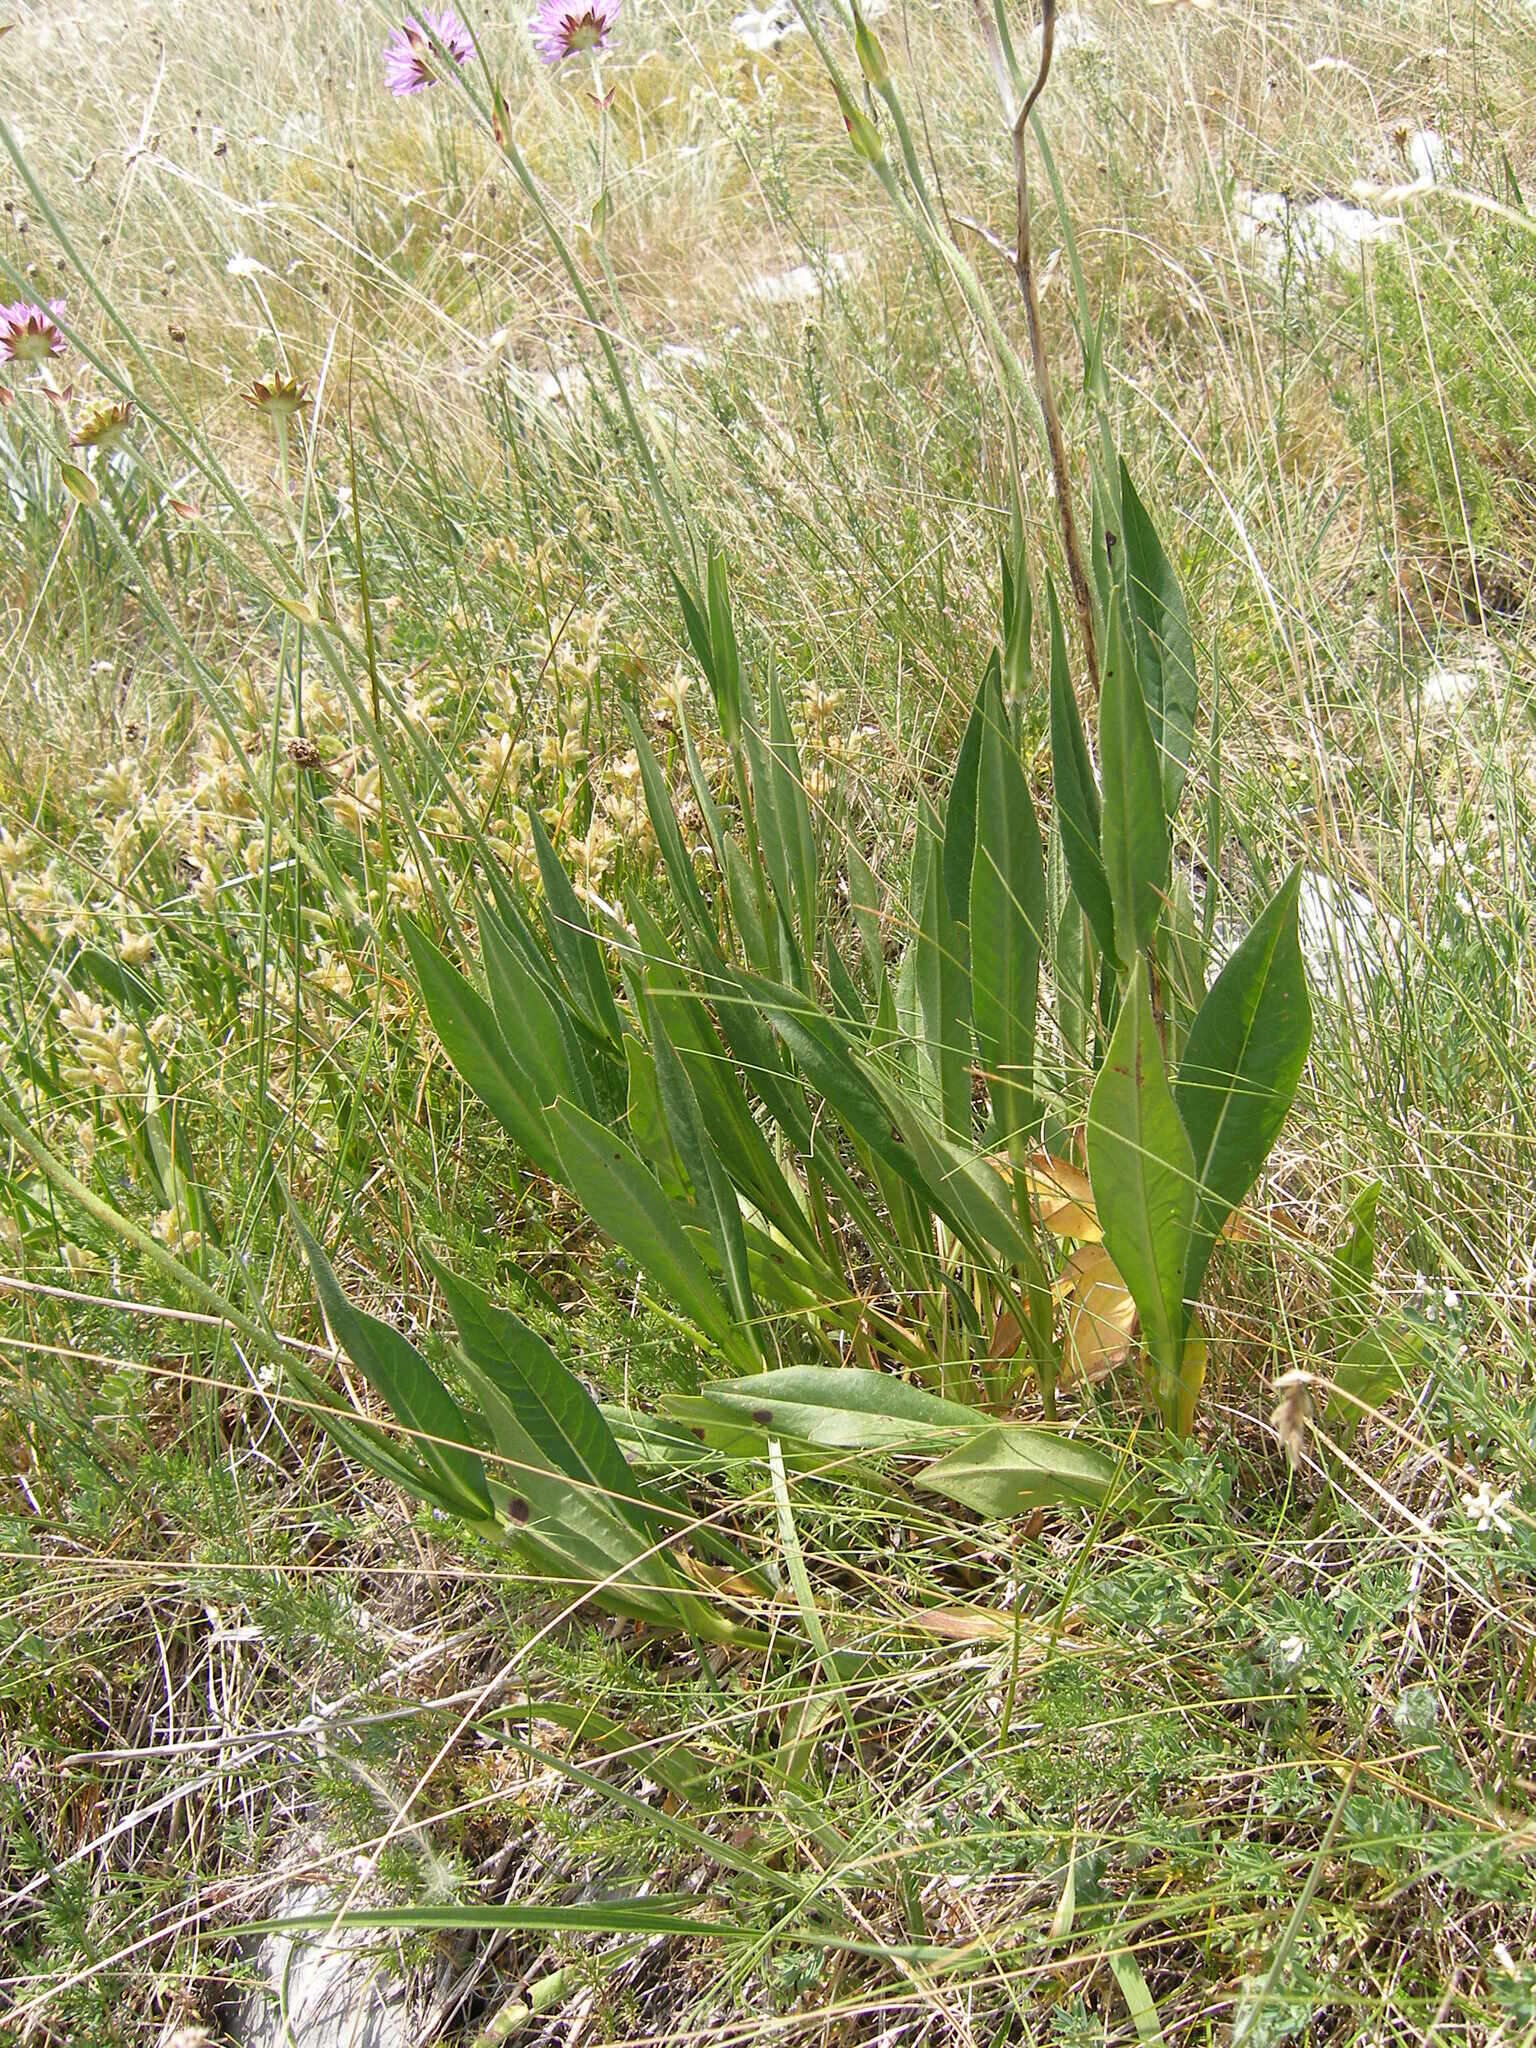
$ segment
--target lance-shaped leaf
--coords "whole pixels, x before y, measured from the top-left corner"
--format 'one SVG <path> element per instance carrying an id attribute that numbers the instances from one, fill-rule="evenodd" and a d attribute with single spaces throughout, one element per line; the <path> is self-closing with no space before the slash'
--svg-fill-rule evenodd
<path id="1" fill-rule="evenodd" d="M 1050 698 L 1052 772 L 1056 814 L 1063 856 L 1073 892 L 1105 957 L 1115 959 L 1114 912 L 1108 879 L 1101 855 L 1101 798 L 1071 680 L 1063 624 L 1053 584 L 1047 583 L 1051 641 Z"/>
<path id="2" fill-rule="evenodd" d="M 917 926 L 913 953 L 917 1027 L 918 1070 L 926 1085 L 927 1098 L 949 1135 L 958 1141 L 968 1140 L 972 1129 L 970 997 L 961 930 L 953 917 L 943 871 L 943 851 L 935 820 L 926 809 L 920 817 L 914 859 L 913 915 Z"/>
<path id="3" fill-rule="evenodd" d="M 687 1414 L 692 1420 L 707 1412 L 779 1437 L 831 1449 L 892 1453 L 941 1449 L 943 1440 L 972 1434 L 976 1427 L 975 1411 L 932 1394 L 890 1373 L 859 1368 L 805 1366 L 775 1370 L 734 1381 L 710 1383 L 694 1397 L 666 1397 L 663 1404 L 669 1413 Z"/>
<path id="4" fill-rule="evenodd" d="M 1198 1204 L 1183 1285 L 1187 1300 L 1198 1296 L 1216 1237 L 1228 1216 L 1246 1196 L 1281 1129 L 1295 1094 L 1310 1045 L 1312 1018 L 1297 928 L 1300 867 L 1283 883 L 1212 985 L 1190 1030 L 1176 1090 L 1177 1108 L 1191 1143 Z"/>
<path id="5" fill-rule="evenodd" d="M 567 1042 L 568 1026 L 557 1005 L 528 967 L 493 915 L 482 908 L 478 920 L 481 949 L 494 1014 L 504 1042 L 531 1083 L 539 1105 L 547 1109 L 561 1094 L 580 1100 L 589 1110 L 597 1107 L 588 1097 L 588 1080 L 583 1066 L 579 1085 L 576 1064 L 580 1056 Z"/>
<path id="6" fill-rule="evenodd" d="M 1104 778 L 1101 853 L 1113 908 L 1115 957 L 1122 971 L 1128 971 L 1136 955 L 1150 943 L 1158 921 L 1170 866 L 1170 848 L 1158 754 L 1135 668 L 1118 592 L 1111 592 L 1100 710 L 1100 752 Z"/>
<path id="7" fill-rule="evenodd" d="M 620 1137 L 563 1100 L 554 1107 L 550 1120 L 564 1170 L 562 1177 L 596 1224 L 633 1258 L 647 1276 L 662 1303 L 689 1319 L 741 1372 L 754 1370 L 758 1360 L 750 1340 L 739 1330 L 685 1231 L 681 1206 L 669 1201 L 637 1156 Z"/>
<path id="8" fill-rule="evenodd" d="M 957 926 L 964 927 L 970 916 L 970 883 L 974 861 L 977 820 L 977 788 L 984 724 L 999 715 L 1002 702 L 998 658 L 994 651 L 984 673 L 958 751 L 945 810 L 943 860 L 944 882 L 952 919 Z"/>
<path id="9" fill-rule="evenodd" d="M 1169 1428 L 1177 1426 L 1179 1374 L 1186 1321 L 1184 1282 L 1193 1229 L 1196 1197 L 1195 1156 L 1168 1084 L 1148 990 L 1146 961 L 1138 959 L 1089 1107 L 1087 1137 L 1090 1179 L 1104 1244 L 1135 1300 L 1143 1335 L 1156 1370 L 1158 1404 Z"/>
<path id="10" fill-rule="evenodd" d="M 588 1490 L 595 1500 L 616 1510 L 642 1532 L 657 1528 L 654 1510 L 646 1503 L 612 1433 L 588 1391 L 541 1337 L 513 1314 L 492 1302 L 484 1291 L 425 1252 L 426 1262 L 442 1289 L 467 1359 L 551 1465 Z"/>
<path id="11" fill-rule="evenodd" d="M 1137 670 L 1158 755 L 1167 817 L 1174 815 L 1185 778 L 1197 708 L 1197 686 L 1192 641 L 1183 596 L 1153 524 L 1121 460 L 1120 479 L 1124 586 L 1129 598 Z"/>
<path id="12" fill-rule="evenodd" d="M 978 768 L 974 863 L 970 883 L 971 998 L 978 1053 L 990 1090 L 995 1134 L 1003 1143 L 1017 1139 L 1034 1121 L 1034 1062 L 1041 950 L 1046 913 L 1042 846 L 1030 791 L 998 699 L 982 730 Z"/>
<path id="13" fill-rule="evenodd" d="M 809 963 L 816 952 L 817 890 L 818 873 L 814 826 L 800 761 L 784 698 L 774 668 L 768 667 L 769 744 L 776 811 L 788 875 L 790 898 L 797 912 L 802 956 Z"/>
<path id="14" fill-rule="evenodd" d="M 491 1007 L 407 917 L 400 923 L 432 1024 L 456 1072 L 542 1171 L 556 1179 L 561 1178 L 560 1162 L 537 1086 L 517 1060 L 501 1032 Z"/>
<path id="15" fill-rule="evenodd" d="M 474 1521 L 491 1522 L 494 1511 L 482 1461 L 472 1448 L 470 1428 L 459 1406 L 416 1348 L 390 1325 L 356 1308 L 346 1297 L 320 1245 L 295 1213 L 292 1220 L 310 1267 L 328 1324 L 340 1347 L 386 1403 L 399 1424 L 412 1434 L 408 1454 L 419 1461 L 453 1511 Z"/>
<path id="16" fill-rule="evenodd" d="M 711 676 L 722 733 L 729 745 L 734 745 L 740 728 L 743 696 L 740 657 L 731 608 L 725 559 L 711 548 L 707 566 L 708 634 L 713 658 Z"/>
<path id="17" fill-rule="evenodd" d="M 712 919 L 697 882 L 683 838 L 666 780 L 647 738 L 632 710 L 626 706 L 624 714 L 629 735 L 639 763 L 648 812 L 677 908 L 695 938 L 707 935 L 710 945 L 714 944 Z"/>
<path id="18" fill-rule="evenodd" d="M 985 1427 L 948 1454 L 927 1467 L 917 1476 L 916 1485 L 957 1501 L 990 1519 L 1010 1517 L 1037 1507 L 1064 1505 L 1099 1506 L 1113 1490 L 1117 1468 L 1111 1459 L 1087 1446 L 1030 1426 L 1009 1424 Z"/>
<path id="19" fill-rule="evenodd" d="M 743 1338 L 759 1351 L 758 1317 L 751 1284 L 745 1235 L 736 1190 L 711 1138 L 691 1080 L 667 1034 L 657 1006 L 653 1002 L 648 1015 L 661 1107 L 679 1157 L 692 1183 L 695 1198 L 706 1219 L 725 1281 L 727 1294 Z"/>
<path id="20" fill-rule="evenodd" d="M 588 1026 L 616 1046 L 623 1033 L 602 948 L 570 880 L 555 853 L 537 808 L 529 806 L 528 817 L 545 896 L 545 925 L 551 947 L 560 964 L 567 985 Z"/>

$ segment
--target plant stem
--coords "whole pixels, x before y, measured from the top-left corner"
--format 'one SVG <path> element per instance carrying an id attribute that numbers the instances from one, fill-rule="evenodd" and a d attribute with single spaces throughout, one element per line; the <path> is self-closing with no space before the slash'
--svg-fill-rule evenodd
<path id="1" fill-rule="evenodd" d="M 1014 266 L 1025 305 L 1035 385 L 1045 425 L 1069 579 L 1078 616 L 1094 700 L 1100 691 L 1092 599 L 1076 522 L 1065 443 L 1054 396 L 1033 269 L 1026 130 L 1031 113 L 1048 80 L 1053 55 L 1056 0 L 1043 0 L 1041 62 L 1035 82 L 1013 121 L 1012 137 L 1017 189 L 1017 221 Z"/>

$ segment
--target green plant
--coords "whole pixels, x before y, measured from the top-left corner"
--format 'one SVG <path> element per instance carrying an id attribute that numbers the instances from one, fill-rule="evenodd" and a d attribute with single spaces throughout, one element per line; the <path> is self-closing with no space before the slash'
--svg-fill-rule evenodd
<path id="1" fill-rule="evenodd" d="M 636 1265 L 653 1307 L 737 1377 L 701 1392 L 696 1377 L 665 1405 L 706 1437 L 786 1439 L 858 1456 L 910 1449 L 934 1431 L 962 1434 L 922 1479 L 992 1514 L 1049 1499 L 1107 1499 L 1114 1464 L 1016 1418 L 1032 1381 L 1047 1425 L 1059 1425 L 1058 1382 L 1113 1361 L 1134 1333 L 1154 1408 L 1168 1431 L 1190 1431 L 1207 1358 L 1197 1306 L 1214 1246 L 1255 1179 L 1287 1115 L 1309 1049 L 1311 1020 L 1297 931 L 1299 869 L 1284 881 L 1207 988 L 1211 927 L 1174 871 L 1175 826 L 1199 710 L 1193 640 L 1178 580 L 1106 425 L 1094 487 L 1092 577 L 1083 566 L 1028 255 L 1026 123 L 1050 68 L 1051 6 L 1039 79 L 1011 114 L 1019 188 L 1019 273 L 1098 735 L 1094 765 L 1054 588 L 1047 576 L 1052 832 L 1048 856 L 1005 687 L 1028 689 L 1033 598 L 1022 545 L 1005 569 L 1003 652 L 987 661 L 941 807 L 919 799 L 906 890 L 892 900 L 851 845 L 840 888 L 828 887 L 829 830 L 809 798 L 788 703 L 771 659 L 755 674 L 736 625 L 723 560 L 711 552 L 702 593 L 674 576 L 689 645 L 708 682 L 719 726 L 720 774 L 681 712 L 670 759 L 659 758 L 634 712 L 626 714 L 663 884 L 660 901 L 637 863 L 619 908 L 581 900 L 532 808 L 540 905 L 487 864 L 476 916 L 487 994 L 417 925 L 405 929 L 423 999 L 451 1062 L 540 1173 L 564 1188 Z M 854 143 L 902 206 L 937 233 L 888 68 L 861 20 L 858 57 L 901 135 L 911 188 L 903 196 L 869 119 L 837 88 Z M 1079 1123 L 1086 1108 L 1087 1201 L 1050 1201 L 1075 1170 L 1045 1142 Z M 703 830 L 702 863 L 685 837 L 675 787 L 682 786 Z M 401 1392 L 370 1369 L 402 1421 Z M 502 1351 L 527 1343 L 505 1324 Z M 849 918 L 827 914 L 845 889 Z"/>

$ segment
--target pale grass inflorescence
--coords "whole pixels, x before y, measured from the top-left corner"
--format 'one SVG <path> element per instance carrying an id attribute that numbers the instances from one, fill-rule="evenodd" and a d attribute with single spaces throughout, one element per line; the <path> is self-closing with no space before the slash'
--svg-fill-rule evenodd
<path id="1" fill-rule="evenodd" d="M 5 1124 L 0 1413 L 11 1486 L 0 1514 L 0 1995 L 40 2040 L 223 2038 L 261 1954 L 237 1929 L 320 1887 L 328 1906 L 398 1910 L 369 1940 L 406 1989 L 414 2038 L 1017 2039 L 1520 2040 L 1531 2024 L 1532 1173 L 1531 786 L 1532 49 L 1514 14 L 1466 4 L 1155 7 L 1097 0 L 1062 14 L 1030 177 L 1036 280 L 1086 550 L 1100 557 L 1088 491 L 1107 420 L 1189 601 L 1202 701 L 1166 877 L 1216 970 L 1291 867 L 1316 1036 L 1291 1119 L 1203 1285 L 1204 1384 L 1188 1438 L 1164 1442 L 1136 1375 L 1137 1324 L 1088 1237 L 1046 1238 L 1056 1317 L 1093 1371 L 1062 1387 L 1061 1429 L 1149 1489 L 1146 1514 L 1101 1491 L 981 1520 L 966 1496 L 911 1489 L 911 1450 L 796 1438 L 789 1403 L 690 1391 L 724 1372 L 634 1244 L 503 1132 L 446 1058 L 421 993 L 415 932 L 475 980 L 499 941 L 615 1089 L 586 1113 L 633 1144 L 666 1200 L 700 1200 L 653 944 L 669 913 L 669 815 L 712 911 L 751 901 L 754 792 L 673 593 L 728 560 L 733 635 L 806 801 L 833 1018 L 891 985 L 891 1044 L 918 1040 L 913 853 L 946 793 L 992 649 L 1024 782 L 1052 841 L 1047 570 L 1067 598 L 1051 460 L 1036 432 L 1018 292 L 1012 152 L 972 12 L 812 10 L 732 28 L 733 8 L 251 12 L 29 10 L 10 32 L 0 318 L 6 646 L 0 725 L 0 1006 Z M 751 1342 L 800 1343 L 812 1251 L 843 1251 L 829 1349 L 943 1401 L 982 1383 L 1007 1330 L 957 1227 L 900 1284 L 863 1252 L 886 1193 L 819 1103 L 805 1146 L 755 1112 L 812 1223 L 743 1203 Z M 528 1461 L 481 1385 L 499 1341 L 585 1430 L 564 1558 L 534 1571 L 504 1544 Z M 1074 1167 L 1113 1011 L 1070 1048 L 1052 967 L 1039 1034 L 1056 1065 L 1041 1151 Z M 418 1353 L 455 1405 L 391 1420 L 346 1298 Z M 602 941 L 624 1028 L 612 1054 L 565 953 L 577 908 Z M 285 1190 L 329 1249 L 344 1292 L 317 1316 Z M 961 1120 L 980 1151 L 995 1072 L 968 1041 Z M 1033 619 L 1005 629 L 998 558 L 1031 575 Z M 462 1453 L 508 1505 L 480 1524 Z M 1177 1035 L 1176 982 L 1160 966 L 1148 1002 Z M 702 1226 L 687 1241 L 718 1291 L 727 1262 Z M 1050 843 L 1042 873 L 1053 921 L 1070 879 Z M 1024 7 L 1006 17 L 1022 71 L 1038 59 Z M 1021 1369 L 1006 1414 L 1043 1419 Z M 382 1434 L 330 1440 L 327 1408 Z"/>

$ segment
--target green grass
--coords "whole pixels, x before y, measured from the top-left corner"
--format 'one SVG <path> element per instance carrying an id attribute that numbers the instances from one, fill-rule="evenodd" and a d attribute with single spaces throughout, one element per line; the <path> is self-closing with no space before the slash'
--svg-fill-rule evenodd
<path id="1" fill-rule="evenodd" d="M 774 1610 L 774 1653 L 714 1653 L 598 1618 L 349 1465 L 255 1352 L 9 1151 L 0 1313 L 0 2006 L 39 2042 L 158 2042 L 173 2022 L 217 2019 L 243 1964 L 230 1930 L 275 1908 L 283 1870 L 317 1872 L 370 1905 L 474 1910 L 686 1892 L 730 1940 L 540 1931 L 388 1936 L 445 2039 L 467 2042 L 519 1988 L 564 1970 L 548 2032 L 586 2012 L 586 2039 L 1129 2040 L 1149 2000 L 1166 2041 L 1514 2041 L 1533 2037 L 1533 1124 L 1530 258 L 1536 68 L 1523 26 L 1473 2 L 1150 9 L 1097 0 L 1104 47 L 1062 57 L 1044 112 L 1106 348 L 1117 430 L 1174 554 L 1223 710 L 1221 913 L 1243 919 L 1297 857 L 1377 917 L 1382 969 L 1318 991 L 1318 1032 L 1301 1099 L 1253 1208 L 1261 1230 L 1212 1269 L 1212 1369 L 1196 1441 L 1151 1458 L 1167 1513 L 1137 1527 L 1065 1513 L 1008 1525 L 803 1477 L 790 1497 L 831 1672 L 793 1600 Z M 537 801 L 580 877 L 605 895 L 645 863 L 619 707 L 637 703 L 660 745 L 686 650 L 668 583 L 669 546 L 583 314 L 536 214 L 447 91 L 396 104 L 379 86 L 383 16 L 306 5 L 58 19 L 29 8 L 4 42 L 19 160 L 4 172 L 6 291 L 68 298 L 75 396 L 60 410 L 12 371 L 0 451 L 11 514 L 0 533 L 0 1028 L 6 1101 L 88 1186 L 286 1338 L 325 1343 L 276 1189 L 294 1188 L 353 1294 L 444 1352 L 427 1246 L 532 1319 L 602 1397 L 651 1409 L 682 1340 L 636 1301 L 627 1268 L 522 1162 L 449 1071 L 412 990 L 398 912 L 467 914 L 479 830 L 515 872 L 532 858 L 519 806 Z M 483 24 L 526 153 L 613 335 L 684 517 L 727 551 L 749 657 L 779 661 L 827 819 L 894 886 L 908 861 L 918 792 L 942 787 L 992 637 L 1008 494 L 1006 418 L 961 302 L 862 175 L 807 37 L 752 61 L 716 9 L 635 17 L 609 60 L 607 246 L 586 231 L 598 188 L 598 116 L 581 83 L 536 73 L 515 20 Z M 1418 1318 L 1418 1383 L 1352 1439 L 1320 1414 L 1293 1472 L 1269 1420 L 1287 1370 L 1328 1370 L 1327 1276 L 1355 1190 L 1382 1183 L 1376 1312 Z M 962 8 L 880 24 L 954 215 L 1011 233 L 1008 152 Z M 1350 265 L 1265 270 L 1234 229 L 1242 191 L 1400 185 L 1399 122 L 1446 135 L 1466 193 L 1399 197 L 1403 235 Z M 759 1561 L 785 1565 L 769 1471 L 743 1459 L 692 1495 Z M 62 440 L 87 403 L 129 390 L 139 417 L 87 508 L 59 480 Z M 282 365 L 317 391 L 286 453 L 240 390 Z M 1084 444 L 1064 253 L 1045 296 L 1070 442 Z M 1032 564 L 1058 562 L 1045 463 L 1020 436 Z M 754 306 L 742 286 L 808 262 L 827 284 L 806 303 Z M 960 229 L 1010 336 L 1024 328 L 1004 265 Z M 1466 702 L 1421 699 L 1427 673 L 1474 665 Z M 550 401 L 539 378 L 580 363 L 589 395 Z M 1209 796 L 1208 726 L 1197 739 L 1191 811 Z M 620 1724 L 604 1744 L 568 1725 L 573 1707 Z M 1486 1529 L 1466 1507 L 1483 1480 L 1504 1502 Z M 1045 260 L 1061 236 L 1036 195 Z"/>

